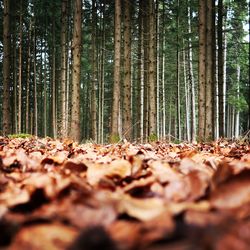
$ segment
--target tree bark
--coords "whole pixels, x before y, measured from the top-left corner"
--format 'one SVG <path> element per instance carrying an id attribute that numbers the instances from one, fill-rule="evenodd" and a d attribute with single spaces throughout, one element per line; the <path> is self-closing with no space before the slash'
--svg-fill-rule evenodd
<path id="1" fill-rule="evenodd" d="M 214 138 L 214 101 L 214 63 L 213 65 L 214 59 L 213 48 L 215 40 L 213 39 L 214 37 L 214 23 L 213 14 L 214 10 L 213 5 L 213 0 L 207 0 L 207 18 L 206 47 L 206 110 L 205 115 L 206 119 L 205 124 L 205 140 L 213 140 Z"/>
<path id="2" fill-rule="evenodd" d="M 29 125 L 30 117 L 30 73 L 31 55 L 31 32 L 32 24 L 30 20 L 29 30 L 28 33 L 28 44 L 27 61 L 27 66 L 26 83 L 26 110 L 25 125 L 26 133 L 29 133 L 29 129 L 30 123 Z"/>
<path id="3" fill-rule="evenodd" d="M 97 121 L 96 116 L 97 118 L 96 105 L 96 98 L 97 78 L 97 69 L 96 50 L 96 24 L 97 20 L 96 13 L 96 1 L 94 0 L 92 0 L 92 23 L 91 28 L 92 26 L 91 41 L 91 49 L 92 57 L 91 55 L 92 63 L 91 61 L 92 67 L 92 76 L 91 83 L 92 81 L 91 92 L 91 136 L 92 140 L 96 141 L 97 139 Z"/>
<path id="4" fill-rule="evenodd" d="M 225 90 L 224 73 L 225 75 L 224 68 L 224 59 L 223 38 L 223 0 L 219 0 L 218 3 L 218 19 L 217 30 L 218 50 L 218 95 L 219 103 L 218 101 L 219 107 L 219 137 L 224 137 L 225 135 Z"/>
<path id="5" fill-rule="evenodd" d="M 131 4 L 131 0 L 125 0 L 124 3 L 124 82 L 123 109 L 123 137 L 130 141 L 132 138 L 132 127 L 131 106 Z"/>
<path id="6" fill-rule="evenodd" d="M 192 18 L 191 8 L 192 7 L 188 6 L 188 31 L 189 35 L 188 44 L 188 76 L 191 93 L 190 97 L 191 101 L 191 138 L 192 142 L 196 141 L 196 114 L 195 95 L 196 97 L 195 90 L 195 86 L 193 70 L 193 59 L 192 42 L 191 35 L 192 31 L 191 26 L 191 16 Z"/>
<path id="7" fill-rule="evenodd" d="M 117 142 L 119 139 L 119 120 L 120 98 L 120 68 L 121 56 L 120 58 L 121 48 L 121 0 L 115 0 L 115 20 L 114 24 L 115 30 L 114 43 L 114 77 L 113 92 L 113 96 L 112 101 L 113 99 L 112 109 L 111 126 L 111 130 L 110 141 L 113 142 Z"/>
<path id="8" fill-rule="evenodd" d="M 10 113 L 11 115 L 10 108 L 10 66 L 11 54 L 10 46 L 11 48 L 10 33 L 10 4 L 9 0 L 4 0 L 4 5 L 3 26 L 3 134 L 6 135 L 10 133 L 11 133 L 11 118 Z"/>
<path id="9" fill-rule="evenodd" d="M 186 130 L 186 140 L 189 141 L 190 141 L 191 137 L 190 128 L 190 101 L 189 93 L 190 93 L 188 84 L 187 83 L 186 65 L 186 56 L 184 48 L 184 45 L 183 47 L 183 69 L 184 81 L 185 99 L 185 112 Z"/>
<path id="10" fill-rule="evenodd" d="M 57 136 L 56 116 L 56 52 L 55 35 L 55 19 L 53 19 L 52 24 L 52 94 L 51 99 L 52 97 L 52 137 L 56 138 Z"/>
<path id="11" fill-rule="evenodd" d="M 137 136 L 138 134 L 141 144 L 143 141 L 143 132 L 144 112 L 143 114 L 144 106 L 144 57 L 144 45 L 143 26 L 143 0 L 139 0 L 139 9 L 138 20 L 139 24 L 138 29 L 138 69 L 138 85 L 139 89 L 138 94 L 138 104 L 139 102 L 138 115 L 139 120 L 138 123 L 138 131 Z"/>
<path id="12" fill-rule="evenodd" d="M 235 128 L 234 132 L 235 138 L 238 138 L 240 133 L 240 112 L 238 107 L 234 108 L 236 109 L 235 114 Z M 236 96 L 237 102 L 239 102 L 240 94 L 240 66 L 238 63 L 237 68 L 237 74 L 236 85 L 237 83 Z"/>
<path id="13" fill-rule="evenodd" d="M 155 73 L 156 66 L 156 62 L 155 51 L 156 53 L 155 44 L 155 38 L 156 40 L 155 33 L 156 35 L 155 28 L 155 5 L 153 0 L 149 0 L 149 31 L 149 52 L 148 50 L 149 56 L 149 61 L 148 70 L 149 76 L 148 74 L 149 92 L 149 136 L 156 136 L 156 88 L 156 71 Z"/>
<path id="14" fill-rule="evenodd" d="M 198 104 L 198 120 L 199 118 L 198 127 L 198 137 L 199 141 L 204 140 L 205 132 L 205 109 L 206 93 L 205 89 L 206 83 L 206 1 L 202 0 L 199 0 L 199 92 L 198 99 L 199 97 Z"/>
<path id="15" fill-rule="evenodd" d="M 80 130 L 80 87 L 81 65 L 81 30 L 82 8 L 82 1 L 80 0 L 75 0 L 74 3 L 74 26 L 73 30 L 72 51 L 73 58 L 72 73 L 72 92 L 71 115 L 71 133 L 70 135 L 73 140 L 80 142 L 81 137 Z"/>
<path id="16" fill-rule="evenodd" d="M 144 82 L 143 97 L 144 95 L 143 102 L 143 141 L 147 140 L 149 133 L 149 105 L 149 54 L 149 10 L 148 1 L 143 1 L 142 5 L 143 21 L 143 64 L 144 74 L 143 78 Z"/>
<path id="17" fill-rule="evenodd" d="M 178 11 L 177 9 L 177 41 L 176 58 L 176 85 L 177 87 L 176 92 L 176 96 L 177 114 L 177 139 L 180 141 L 182 139 L 181 134 L 181 114 L 180 97 L 180 64 L 179 39 L 179 0 L 177 2 Z"/>
<path id="18" fill-rule="evenodd" d="M 38 111 L 37 94 L 37 86 L 36 71 L 37 73 L 36 66 L 36 37 L 35 28 L 34 30 L 33 45 L 34 50 L 33 53 L 34 57 L 33 62 L 34 82 L 34 133 L 36 137 L 38 134 Z M 41 81 L 42 84 L 42 79 L 40 79 Z M 35 22 L 34 20 L 34 24 L 35 26 Z M 42 65 L 41 66 L 42 68 Z"/>
<path id="19" fill-rule="evenodd" d="M 19 92 L 18 99 L 18 133 L 21 133 L 22 127 L 22 39 L 23 33 L 22 29 L 23 24 L 22 14 L 22 0 L 20 2 L 19 25 L 19 70 L 18 74 L 19 73 L 18 77 L 19 89 L 18 94 Z"/>
<path id="20" fill-rule="evenodd" d="M 65 137 L 67 136 L 66 123 L 66 87 L 67 67 L 67 51 L 66 47 L 67 39 L 67 32 L 68 4 L 68 0 L 62 0 L 61 11 L 61 73 L 61 82 L 60 95 L 61 99 L 60 102 L 59 123 L 58 133 L 59 137 Z"/>

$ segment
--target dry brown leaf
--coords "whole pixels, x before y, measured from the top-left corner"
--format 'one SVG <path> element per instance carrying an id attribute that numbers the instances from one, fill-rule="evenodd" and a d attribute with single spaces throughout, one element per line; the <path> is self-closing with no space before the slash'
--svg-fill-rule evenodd
<path id="1" fill-rule="evenodd" d="M 37 225 L 33 225 L 23 228 L 19 231 L 10 247 L 7 249 L 14 250 L 57 250 L 66 249 L 70 244 L 76 236 L 77 232 L 75 228 L 65 226 L 62 224 L 39 224 Z"/>
<path id="2" fill-rule="evenodd" d="M 250 172 L 249 170 L 245 170 L 240 173 L 240 174 L 232 176 L 232 177 L 228 179 L 220 185 L 211 193 L 210 198 L 211 205 L 215 208 L 220 209 L 231 209 L 239 207 L 249 202 L 250 202 Z"/>
<path id="3" fill-rule="evenodd" d="M 89 184 L 93 185 L 93 186 L 98 184 L 102 177 L 117 177 L 121 179 L 131 175 L 131 164 L 126 160 L 115 160 L 108 164 L 88 164 L 87 167 L 88 167 L 87 172 L 87 179 L 89 183 Z"/>
<path id="4" fill-rule="evenodd" d="M 130 216 L 142 221 L 146 221 L 151 220 L 155 218 L 164 212 L 167 212 L 167 209 L 165 205 L 163 200 L 159 198 L 147 198 L 141 199 L 133 198 L 129 195 L 124 194 L 120 197 L 119 210 L 120 213 L 126 213 Z"/>

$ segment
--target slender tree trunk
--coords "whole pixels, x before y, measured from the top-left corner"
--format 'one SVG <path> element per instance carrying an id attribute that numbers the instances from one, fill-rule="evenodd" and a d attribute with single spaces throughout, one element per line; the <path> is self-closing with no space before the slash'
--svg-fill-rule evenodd
<path id="1" fill-rule="evenodd" d="M 52 135 L 54 138 L 57 137 L 56 124 L 56 57 L 55 32 L 55 19 L 53 19 L 52 24 L 52 97 L 51 95 L 52 101 Z"/>
<path id="2" fill-rule="evenodd" d="M 19 22 L 19 76 L 18 80 L 19 84 L 18 107 L 18 133 L 21 133 L 22 127 L 22 38 L 23 34 L 22 27 L 23 29 L 22 16 L 22 0 L 20 0 L 20 5 Z"/>
<path id="3" fill-rule="evenodd" d="M 139 3 L 138 26 L 139 24 L 138 33 L 139 38 L 138 43 L 138 85 L 139 89 L 138 94 L 138 101 L 139 105 L 138 112 L 138 116 L 139 120 L 138 125 L 138 134 L 141 144 L 143 141 L 143 130 L 144 112 L 143 114 L 144 106 L 144 45 L 143 26 L 143 0 L 140 0 Z"/>
<path id="4" fill-rule="evenodd" d="M 101 67 L 100 82 L 100 89 L 99 108 L 100 112 L 99 113 L 100 120 L 99 121 L 99 142 L 102 143 L 103 143 L 104 139 L 104 95 L 105 75 L 105 45 L 106 41 L 105 30 L 105 25 L 106 19 L 105 21 L 106 10 L 105 12 L 106 6 L 106 1 L 104 0 L 102 8 L 102 26 L 101 35 L 102 33 L 101 40 L 101 64 L 100 69 Z"/>
<path id="5" fill-rule="evenodd" d="M 81 33 L 82 1 L 80 0 L 75 0 L 74 3 L 74 26 L 73 30 L 72 51 L 73 56 L 72 77 L 72 92 L 71 115 L 71 138 L 79 142 L 81 138 L 80 127 L 80 87 L 81 65 Z"/>
<path id="6" fill-rule="evenodd" d="M 155 38 L 156 54 L 156 132 L 157 138 L 160 138 L 160 115 L 160 42 L 159 25 L 160 21 L 159 4 L 159 0 L 156 0 L 156 4 L 155 23 L 156 27 L 155 34 L 156 40 Z"/>
<path id="7" fill-rule="evenodd" d="M 169 101 L 169 117 L 168 132 L 168 140 L 171 141 L 172 125 L 172 103 L 171 105 L 172 101 L 172 93 L 170 90 Z"/>
<path id="8" fill-rule="evenodd" d="M 177 12 L 177 42 L 176 59 L 176 79 L 177 83 L 176 85 L 177 87 L 176 92 L 176 96 L 177 114 L 177 136 L 178 140 L 181 140 L 181 115 L 180 98 L 180 60 L 179 43 L 179 0 L 177 2 L 178 9 Z"/>
<path id="9" fill-rule="evenodd" d="M 37 89 L 37 84 L 36 71 L 37 73 L 36 66 L 36 33 L 34 28 L 34 34 L 33 43 L 34 49 L 33 53 L 34 55 L 33 64 L 34 80 L 34 133 L 36 137 L 38 134 L 38 109 L 37 94 L 38 96 Z M 42 68 L 42 64 L 41 62 L 41 66 Z M 35 21 L 34 24 L 35 26 Z"/>
<path id="10" fill-rule="evenodd" d="M 114 44 L 115 42 L 114 53 L 114 74 L 113 95 L 112 113 L 111 122 L 111 133 L 110 140 L 111 142 L 115 142 L 118 140 L 119 136 L 119 120 L 120 98 L 120 65 L 121 57 L 120 59 L 121 47 L 121 0 L 115 0 L 115 24 L 114 22 L 115 31 Z"/>
<path id="11" fill-rule="evenodd" d="M 18 125 L 17 122 L 17 57 L 16 40 L 16 23 L 15 25 L 14 33 L 13 44 L 13 78 L 13 91 L 14 96 L 13 111 L 13 133 L 16 134 L 18 130 L 17 125 Z"/>
<path id="12" fill-rule="evenodd" d="M 144 82 L 143 97 L 144 95 L 143 102 L 143 141 L 147 140 L 149 133 L 148 125 L 149 125 L 148 119 L 149 115 L 149 100 L 148 96 L 149 88 L 149 60 L 149 14 L 148 2 L 147 1 L 143 1 L 142 5 L 143 21 L 143 56 L 144 54 L 143 60 L 143 64 L 144 74 L 143 78 Z"/>
<path id="13" fill-rule="evenodd" d="M 218 3 L 218 19 L 217 30 L 218 50 L 218 88 L 219 108 L 219 136 L 224 138 L 225 134 L 225 104 L 224 102 L 225 98 L 225 94 L 224 89 L 225 91 L 224 84 L 225 86 L 224 79 L 224 61 L 223 40 L 223 0 L 219 0 Z"/>
<path id="14" fill-rule="evenodd" d="M 162 53 L 161 57 L 162 63 L 161 61 L 162 67 L 161 66 L 162 72 L 162 84 L 161 82 L 162 90 L 162 137 L 164 141 L 166 138 L 166 95 L 165 91 L 166 87 L 165 82 L 165 24 L 165 3 L 163 0 L 163 5 L 162 30 L 162 40 L 161 38 L 162 46 Z"/>
<path id="15" fill-rule="evenodd" d="M 213 4 L 213 0 L 207 0 L 207 22 L 206 43 L 206 110 L 205 114 L 206 120 L 205 125 L 206 123 L 205 130 L 205 140 L 210 140 L 214 139 L 214 112 L 213 114 L 214 108 L 214 101 L 213 97 L 214 97 L 213 93 L 214 87 L 214 67 L 213 63 L 214 59 L 213 54 L 213 45 L 214 41 L 213 36 L 214 38 L 213 29 Z"/>
<path id="16" fill-rule="evenodd" d="M 198 107 L 199 111 L 198 115 L 199 119 L 199 123 L 198 134 L 199 140 L 204 140 L 205 132 L 205 123 L 206 93 L 206 40 L 206 1 L 202 0 L 199 0 L 199 93 L 198 97 L 199 97 Z"/>
<path id="17" fill-rule="evenodd" d="M 183 47 L 183 68 L 184 80 L 185 98 L 185 110 L 186 116 L 185 114 L 186 122 L 186 137 L 187 141 L 190 141 L 191 137 L 190 128 L 190 104 L 189 99 L 190 101 L 189 94 L 190 93 L 189 88 L 187 83 L 186 66 L 186 59 L 185 50 Z"/>
<path id="18" fill-rule="evenodd" d="M 156 67 L 156 63 L 155 50 L 156 52 L 155 45 L 155 38 L 156 40 L 155 33 L 156 35 L 155 28 L 155 5 L 153 0 L 149 0 L 149 52 L 148 50 L 149 56 L 149 64 L 148 68 L 149 76 L 148 74 L 149 90 L 149 136 L 156 135 L 156 95 L 155 91 L 156 85 L 156 73 L 155 71 Z"/>
<path id="19" fill-rule="evenodd" d="M 47 53 L 45 39 L 44 41 L 44 78 L 43 95 L 43 103 L 44 125 L 44 137 L 48 136 L 47 135 Z M 46 30 L 45 33 L 44 40 L 46 36 Z M 41 59 L 42 61 L 42 56 Z M 42 45 L 42 42 L 41 43 Z"/>
<path id="20" fill-rule="evenodd" d="M 163 53 L 162 62 L 162 135 L 164 141 L 166 138 L 166 101 L 165 84 L 165 56 Z"/>
<path id="21" fill-rule="evenodd" d="M 191 96 L 191 138 L 192 142 L 196 141 L 196 114 L 195 95 L 196 97 L 195 90 L 195 85 L 193 71 L 193 59 L 192 42 L 191 35 L 192 31 L 191 26 L 191 19 L 192 15 L 191 11 L 191 7 L 189 5 L 188 10 L 188 31 L 189 35 L 188 42 L 188 76 L 191 93 L 190 98 Z"/>
<path id="22" fill-rule="evenodd" d="M 27 63 L 26 86 L 26 117 L 25 123 L 26 133 L 29 133 L 30 130 L 29 129 L 30 123 L 29 125 L 30 117 L 30 75 L 31 55 L 31 31 L 32 25 L 31 21 L 29 27 L 28 42 L 28 46 L 27 59 Z"/>
<path id="23" fill-rule="evenodd" d="M 3 134 L 6 135 L 10 133 L 11 131 L 10 100 L 10 68 L 11 52 L 10 47 L 11 49 L 10 36 L 10 4 L 9 0 L 4 0 L 4 5 L 3 26 L 3 77 Z"/>
<path id="24" fill-rule="evenodd" d="M 127 140 L 131 140 L 132 138 L 132 126 L 131 105 L 131 4 L 132 4 L 131 0 L 125 0 L 124 3 L 124 85 L 123 106 L 123 135 Z"/>
<path id="25" fill-rule="evenodd" d="M 238 138 L 240 133 L 240 113 L 238 108 L 236 106 L 235 119 L 235 138 Z M 238 102 L 239 102 L 240 94 L 240 66 L 238 63 L 237 68 L 237 82 L 236 80 L 237 88 L 236 97 Z"/>
<path id="26" fill-rule="evenodd" d="M 66 92 L 67 62 L 67 52 L 66 48 L 67 38 L 67 28 L 68 8 L 68 0 L 62 0 L 61 11 L 61 73 L 61 81 L 60 96 L 61 98 L 60 102 L 59 123 L 58 133 L 59 137 L 66 137 L 67 133 L 66 128 Z"/>
<path id="27" fill-rule="evenodd" d="M 91 44 L 91 48 L 92 70 L 92 78 L 91 83 L 92 81 L 91 92 L 91 137 L 95 142 L 97 139 L 97 118 L 96 120 L 97 115 L 96 108 L 97 110 L 96 103 L 96 98 L 97 78 L 97 69 L 96 50 L 96 24 L 97 20 L 96 13 L 96 1 L 94 0 L 92 0 L 92 28 L 91 39 L 92 39 Z"/>

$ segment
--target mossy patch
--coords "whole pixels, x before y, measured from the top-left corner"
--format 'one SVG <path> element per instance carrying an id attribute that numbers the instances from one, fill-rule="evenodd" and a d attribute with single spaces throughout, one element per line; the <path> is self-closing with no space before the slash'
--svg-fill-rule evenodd
<path id="1" fill-rule="evenodd" d="M 12 139 L 17 138 L 29 138 L 33 137 L 33 135 L 24 133 L 19 133 L 21 134 L 11 134 L 7 136 Z"/>

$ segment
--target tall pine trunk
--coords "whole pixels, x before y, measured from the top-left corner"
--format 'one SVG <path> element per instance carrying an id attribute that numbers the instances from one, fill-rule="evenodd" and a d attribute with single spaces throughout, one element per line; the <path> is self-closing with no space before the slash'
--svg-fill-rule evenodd
<path id="1" fill-rule="evenodd" d="M 193 70 L 193 59 L 192 42 L 191 35 L 192 31 L 191 26 L 191 19 L 192 15 L 191 11 L 191 7 L 189 5 L 188 10 L 188 31 L 189 35 L 188 42 L 188 76 L 191 93 L 190 95 L 191 103 L 191 138 L 192 142 L 196 141 L 196 108 L 195 95 L 196 97 L 195 90 L 195 86 Z"/>
<path id="2" fill-rule="evenodd" d="M 127 140 L 131 140 L 132 138 L 132 127 L 131 106 L 131 4 L 131 0 L 125 0 L 124 3 L 124 86 L 123 91 L 124 89 L 123 100 L 123 137 L 127 139 Z"/>
<path id="3" fill-rule="evenodd" d="M 66 87 L 67 67 L 67 45 L 66 47 L 67 39 L 67 31 L 68 5 L 68 0 L 64 0 L 62 1 L 61 12 L 61 73 L 61 81 L 60 96 L 61 98 L 60 103 L 59 122 L 58 135 L 61 137 L 65 137 L 67 136 L 66 123 Z"/>
<path id="4" fill-rule="evenodd" d="M 81 30 L 82 8 L 82 1 L 80 0 L 75 0 L 74 3 L 74 26 L 73 30 L 72 51 L 73 58 L 72 73 L 72 91 L 71 114 L 71 135 L 70 133 L 71 138 L 79 142 L 81 138 L 80 129 L 80 87 L 81 65 Z"/>
<path id="5" fill-rule="evenodd" d="M 214 38 L 213 40 L 214 35 L 213 24 L 213 0 L 207 0 L 207 20 L 206 25 L 207 23 L 206 34 L 206 105 L 205 120 L 206 118 L 205 125 L 205 140 L 212 140 L 214 137 L 214 112 L 213 114 L 214 108 L 214 91 L 213 93 L 214 87 L 214 74 L 213 59 L 214 61 L 213 52 L 213 46 Z"/>
<path id="6" fill-rule="evenodd" d="M 199 80 L 198 111 L 199 109 L 198 116 L 198 138 L 199 140 L 203 140 L 205 135 L 205 113 L 206 89 L 205 91 L 206 83 L 206 63 L 205 65 L 206 59 L 206 1 L 202 0 L 199 0 Z"/>
<path id="7" fill-rule="evenodd" d="M 217 30 L 218 50 L 218 96 L 219 102 L 218 100 L 219 108 L 219 136 L 224 138 L 225 134 L 225 90 L 224 73 L 225 75 L 224 68 L 224 59 L 223 38 L 223 0 L 219 0 L 218 3 L 218 19 Z"/>
<path id="8" fill-rule="evenodd" d="M 30 129 L 29 130 L 30 124 L 30 74 L 31 56 L 31 32 L 32 24 L 30 20 L 30 22 L 28 34 L 28 44 L 27 61 L 27 65 L 26 82 L 26 110 L 25 123 L 26 133 L 29 133 Z"/>
<path id="9" fill-rule="evenodd" d="M 36 71 L 37 73 L 36 66 L 37 61 L 36 54 L 36 33 L 34 28 L 33 43 L 33 61 L 34 83 L 34 117 L 33 115 L 34 123 L 34 133 L 36 137 L 38 134 L 38 110 L 37 93 L 37 80 Z M 35 20 L 34 23 L 35 25 Z M 42 65 L 41 66 L 42 68 Z"/>
<path id="10" fill-rule="evenodd" d="M 113 100 L 112 107 L 111 128 L 110 142 L 117 142 L 119 139 L 119 123 L 120 115 L 119 117 L 120 103 L 120 69 L 121 55 L 120 57 L 121 49 L 121 0 L 115 0 L 115 20 L 114 24 L 115 30 L 114 43 L 114 75 L 113 92 L 113 96 L 112 100 Z"/>
<path id="11" fill-rule="evenodd" d="M 19 26 L 19 61 L 18 80 L 19 86 L 18 93 L 18 133 L 21 133 L 22 127 L 22 87 L 23 89 L 22 84 L 22 43 L 23 29 L 22 6 L 22 0 L 20 1 Z"/>
<path id="12" fill-rule="evenodd" d="M 8 0 L 4 0 L 4 5 L 3 26 L 3 134 L 6 135 L 10 133 L 11 131 L 10 102 L 10 64 L 11 56 L 10 51 L 11 53 L 10 47 L 11 49 L 10 36 L 10 1 Z"/>
<path id="13" fill-rule="evenodd" d="M 51 97 L 52 99 L 52 137 L 57 137 L 57 133 L 56 112 L 56 52 L 55 35 L 55 19 L 53 19 L 52 24 L 52 93 Z"/>
<path id="14" fill-rule="evenodd" d="M 92 81 L 91 92 L 91 137 L 95 142 L 97 139 L 97 125 L 96 98 L 97 78 L 97 69 L 96 50 L 96 24 L 97 20 L 96 13 L 96 1 L 94 0 L 92 0 L 92 22 L 91 29 L 92 27 L 91 40 L 91 46 L 92 70 L 92 76 L 91 83 Z"/>
<path id="15" fill-rule="evenodd" d="M 148 77 L 148 81 L 149 87 L 148 91 L 149 99 L 149 131 L 148 135 L 154 139 L 155 136 L 157 131 L 156 130 L 157 126 L 156 125 L 156 92 L 155 94 L 156 88 L 156 71 L 155 73 L 156 65 L 156 57 L 155 52 L 156 54 L 155 41 L 156 37 L 155 36 L 156 32 L 155 31 L 155 5 L 153 0 L 149 0 L 148 5 L 149 3 L 149 30 L 148 28 L 149 36 L 149 48 L 148 52 L 149 54 Z"/>

